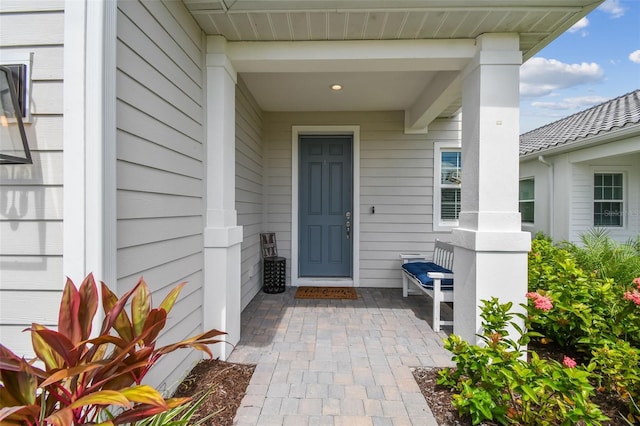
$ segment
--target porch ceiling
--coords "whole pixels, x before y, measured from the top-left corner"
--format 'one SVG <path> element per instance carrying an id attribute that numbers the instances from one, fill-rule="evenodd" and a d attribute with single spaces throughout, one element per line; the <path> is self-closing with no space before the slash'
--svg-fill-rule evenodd
<path id="1" fill-rule="evenodd" d="M 473 40 L 483 33 L 519 33 L 523 61 L 528 59 L 600 4 L 603 0 L 183 0 L 186 6 L 205 33 L 209 35 L 222 35 L 229 41 L 280 41 L 415 40 Z M 263 109 L 278 111 L 309 110 L 345 110 L 362 109 L 369 110 L 410 109 L 418 98 L 431 98 L 429 83 L 460 85 L 455 79 L 440 75 L 437 70 L 396 70 L 385 72 L 374 72 L 345 70 L 333 73 L 305 71 L 301 76 L 296 68 L 290 72 L 242 74 L 250 89 Z M 448 93 L 436 96 L 437 110 L 428 113 L 429 118 L 451 116 L 459 110 L 461 96 Z M 352 86 L 348 101 L 321 91 L 335 81 Z M 371 87 L 376 88 L 376 93 L 371 93 Z"/>

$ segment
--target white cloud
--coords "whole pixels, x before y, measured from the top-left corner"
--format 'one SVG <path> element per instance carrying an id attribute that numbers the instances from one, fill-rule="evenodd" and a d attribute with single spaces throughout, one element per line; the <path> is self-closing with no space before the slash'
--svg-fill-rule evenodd
<path id="1" fill-rule="evenodd" d="M 521 66 L 520 75 L 520 96 L 531 97 L 545 96 L 551 94 L 556 90 L 569 88 L 599 81 L 603 79 L 604 75 L 603 69 L 596 63 L 567 64 L 557 60 L 538 57 L 534 57 Z"/>
<path id="2" fill-rule="evenodd" d="M 600 104 L 607 101 L 609 99 L 599 96 L 585 96 L 581 97 L 565 98 L 557 102 L 531 102 L 532 107 L 548 110 L 573 110 L 577 111 L 586 109 L 592 106 Z"/>
<path id="3" fill-rule="evenodd" d="M 629 58 L 632 62 L 636 63 L 640 63 L 640 49 L 629 54 Z"/>
<path id="4" fill-rule="evenodd" d="M 581 19 L 568 30 L 568 32 L 573 33 L 575 33 L 585 29 L 589 24 L 589 20 L 585 17 Z M 582 34 L 584 36 L 587 34 L 586 31 L 583 31 Z"/>
<path id="5" fill-rule="evenodd" d="M 620 18 L 625 14 L 626 10 L 620 3 L 620 0 L 608 0 L 602 4 L 598 9 L 608 14 L 613 18 Z"/>

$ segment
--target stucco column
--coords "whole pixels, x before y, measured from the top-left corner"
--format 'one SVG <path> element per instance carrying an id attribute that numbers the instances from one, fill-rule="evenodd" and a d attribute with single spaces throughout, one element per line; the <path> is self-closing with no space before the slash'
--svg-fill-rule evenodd
<path id="1" fill-rule="evenodd" d="M 206 122 L 207 129 L 205 145 L 206 157 L 206 226 L 204 230 L 204 261 L 203 322 L 205 330 L 216 328 L 228 333 L 225 340 L 236 345 L 240 337 L 241 293 L 241 257 L 242 227 L 237 226 L 237 214 L 235 207 L 235 90 L 237 75 L 225 53 L 226 41 L 221 37 L 208 37 L 207 42 L 206 71 Z M 226 359 L 232 350 L 232 346 L 223 344 L 211 346 L 214 353 L 222 359 Z"/>
<path id="2" fill-rule="evenodd" d="M 518 203 L 519 162 L 518 155 L 519 133 L 519 67 L 522 61 L 517 34 L 487 34 L 477 38 L 477 53 L 465 72 L 463 83 L 462 132 L 462 194 L 459 227 L 453 230 L 453 241 L 455 246 L 454 269 L 456 280 L 454 299 L 454 333 L 473 343 L 481 327 L 480 309 L 481 301 L 496 296 L 502 303 L 512 301 L 516 310 L 524 302 L 527 285 L 527 253 L 530 248 L 530 233 L 522 232 Z"/>

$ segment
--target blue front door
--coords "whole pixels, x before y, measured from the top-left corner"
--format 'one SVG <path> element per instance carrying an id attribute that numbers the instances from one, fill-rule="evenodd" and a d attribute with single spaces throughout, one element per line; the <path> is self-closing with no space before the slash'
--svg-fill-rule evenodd
<path id="1" fill-rule="evenodd" d="M 352 206 L 352 136 L 309 136 L 299 137 L 300 167 L 299 204 L 299 272 L 300 277 L 352 277 L 352 231 L 353 227 Z"/>

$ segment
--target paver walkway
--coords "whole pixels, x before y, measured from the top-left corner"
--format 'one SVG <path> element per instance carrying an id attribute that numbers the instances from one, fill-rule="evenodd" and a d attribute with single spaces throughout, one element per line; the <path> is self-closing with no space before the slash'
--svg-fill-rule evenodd
<path id="1" fill-rule="evenodd" d="M 411 374 L 411 367 L 452 365 L 449 353 L 442 348 L 443 333 L 435 333 L 427 323 L 430 301 L 424 296 L 402 297 L 402 289 L 378 289 L 358 288 L 359 300 L 294 299 L 295 288 L 287 288 L 286 292 L 273 295 L 260 292 L 242 313 L 242 337 L 228 361 L 256 364 L 256 369 L 235 419 L 235 425 L 349 425 L 438 425 Z"/>

